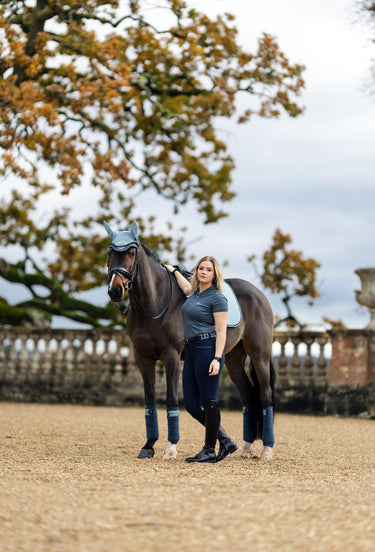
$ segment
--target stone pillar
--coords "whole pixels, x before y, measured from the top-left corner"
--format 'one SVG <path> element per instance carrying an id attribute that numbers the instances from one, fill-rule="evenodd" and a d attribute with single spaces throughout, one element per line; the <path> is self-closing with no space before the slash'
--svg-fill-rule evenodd
<path id="1" fill-rule="evenodd" d="M 328 332 L 331 336 L 332 350 L 332 357 L 328 373 L 328 382 L 330 387 L 350 386 L 348 387 L 365 386 L 375 383 L 375 331 L 367 329 L 333 329 Z"/>
<path id="2" fill-rule="evenodd" d="M 375 268 L 364 268 L 355 270 L 355 273 L 360 277 L 362 286 L 362 290 L 360 291 L 356 290 L 355 292 L 357 301 L 360 305 L 364 305 L 369 309 L 370 313 L 370 322 L 367 327 L 368 329 L 375 330 Z"/>

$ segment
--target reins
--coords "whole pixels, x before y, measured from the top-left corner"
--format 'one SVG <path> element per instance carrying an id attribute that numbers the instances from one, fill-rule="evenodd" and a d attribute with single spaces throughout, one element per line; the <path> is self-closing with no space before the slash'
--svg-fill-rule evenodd
<path id="1" fill-rule="evenodd" d="M 170 294 L 167 303 L 158 315 L 152 315 L 146 311 L 140 301 L 135 294 L 133 289 L 132 288 L 129 290 L 129 294 L 131 294 L 145 315 L 154 320 L 156 320 L 162 317 L 165 313 L 169 307 L 171 303 L 173 293 L 173 289 L 172 278 L 170 272 L 166 269 L 169 277 L 170 287 Z"/>

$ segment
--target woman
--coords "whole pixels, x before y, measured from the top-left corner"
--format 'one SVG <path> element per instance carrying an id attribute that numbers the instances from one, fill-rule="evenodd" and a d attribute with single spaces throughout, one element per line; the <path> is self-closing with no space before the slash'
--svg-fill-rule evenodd
<path id="1" fill-rule="evenodd" d="M 228 308 L 227 298 L 222 294 L 223 278 L 221 268 L 214 257 L 206 256 L 199 260 L 195 267 L 191 283 L 174 267 L 167 265 L 168 270 L 173 273 L 180 288 L 187 297 L 182 309 L 185 343 L 183 378 L 183 388 L 185 408 L 192 416 L 205 426 L 205 443 L 201 451 L 193 457 L 186 458 L 186 462 L 216 462 L 222 460 L 229 454 L 237 450 L 237 445 L 226 433 L 220 425 L 220 412 L 218 404 L 218 397 L 220 373 L 224 364 L 224 350 L 226 339 Z M 218 456 L 215 455 L 215 446 L 218 438 L 220 445 Z"/>

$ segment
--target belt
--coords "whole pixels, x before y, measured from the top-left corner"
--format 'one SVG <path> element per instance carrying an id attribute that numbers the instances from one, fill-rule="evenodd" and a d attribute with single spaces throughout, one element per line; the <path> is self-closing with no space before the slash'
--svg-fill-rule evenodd
<path id="1" fill-rule="evenodd" d="M 212 337 L 216 337 L 216 332 L 208 332 L 210 333 L 206 333 L 200 334 L 188 339 L 184 339 L 184 343 L 187 344 L 198 341 L 207 339 Z"/>

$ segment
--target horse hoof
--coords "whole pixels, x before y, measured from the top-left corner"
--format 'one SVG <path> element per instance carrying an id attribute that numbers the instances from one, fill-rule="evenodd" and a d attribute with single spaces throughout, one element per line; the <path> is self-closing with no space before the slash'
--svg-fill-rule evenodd
<path id="1" fill-rule="evenodd" d="M 148 449 L 142 448 L 137 458 L 142 459 L 146 459 L 153 458 L 153 457 L 155 453 L 154 449 Z"/>
<path id="2" fill-rule="evenodd" d="M 261 456 L 261 460 L 268 462 L 273 460 L 273 452 L 272 447 L 266 446 L 264 446 L 263 449 Z"/>
<path id="3" fill-rule="evenodd" d="M 172 451 L 168 452 L 166 451 L 163 456 L 162 459 L 165 460 L 176 460 L 177 458 L 177 453 Z"/>
<path id="4" fill-rule="evenodd" d="M 244 458 L 254 458 L 254 455 L 251 449 L 251 443 L 245 442 L 242 448 L 241 453 L 241 457 Z"/>
<path id="5" fill-rule="evenodd" d="M 165 450 L 162 460 L 176 460 L 177 458 L 177 454 L 176 445 L 171 443 L 170 442 Z"/>

